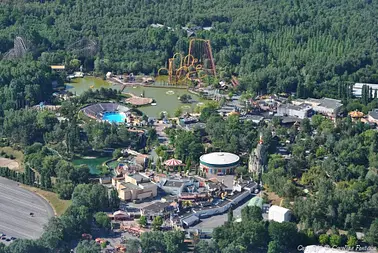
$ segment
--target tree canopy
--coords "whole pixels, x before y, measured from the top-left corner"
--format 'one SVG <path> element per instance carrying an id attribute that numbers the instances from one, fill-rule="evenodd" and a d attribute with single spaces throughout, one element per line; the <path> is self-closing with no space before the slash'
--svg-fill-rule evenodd
<path id="1" fill-rule="evenodd" d="M 43 72 L 41 65 L 65 64 L 68 70 L 76 70 L 81 63 L 88 70 L 105 73 L 109 71 L 118 72 L 131 72 L 156 73 L 159 68 L 165 66 L 168 58 L 177 52 L 187 52 L 189 39 L 185 27 L 194 29 L 196 38 L 210 39 L 216 64 L 221 78 L 230 78 L 233 73 L 241 76 L 241 89 L 252 92 L 267 91 L 289 92 L 299 90 L 301 95 L 319 97 L 328 94 L 337 95 L 339 83 L 358 82 L 378 82 L 376 49 L 378 43 L 374 35 L 375 19 L 378 10 L 376 1 L 349 1 L 325 0 L 287 1 L 261 0 L 249 2 L 241 1 L 226 2 L 219 0 L 204 1 L 186 0 L 176 4 L 167 0 L 155 2 L 132 0 L 127 2 L 116 0 L 109 4 L 102 1 L 18 1 L 5 1 L 0 16 L 0 55 L 12 49 L 15 31 L 26 40 L 31 57 L 38 58 L 40 63 L 36 69 Z M 25 92 L 25 99 L 19 94 L 20 99 L 4 105 L 9 108 L 25 103 L 36 103 L 42 92 L 48 92 L 43 85 L 50 83 L 45 75 L 40 75 L 40 79 L 33 80 L 26 86 L 15 84 L 24 77 L 28 79 L 28 73 L 34 73 L 34 68 L 25 67 L 18 68 L 17 78 L 10 86 L 11 76 L 2 74 L 1 70 L 16 63 L 4 62 L 5 67 L 0 66 L 0 80 L 12 89 L 17 86 L 25 87 L 18 91 Z M 155 23 L 163 24 L 163 27 L 151 27 Z M 196 26 L 213 28 L 195 30 Z"/>

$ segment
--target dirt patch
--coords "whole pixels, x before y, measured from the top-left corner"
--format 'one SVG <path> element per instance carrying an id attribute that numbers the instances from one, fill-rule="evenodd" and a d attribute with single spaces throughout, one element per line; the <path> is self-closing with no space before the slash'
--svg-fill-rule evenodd
<path id="1" fill-rule="evenodd" d="M 132 96 L 124 101 L 131 104 L 135 106 L 147 105 L 152 103 L 153 99 L 151 98 L 139 97 L 134 95 L 130 93 L 124 93 L 126 94 Z"/>
<path id="2" fill-rule="evenodd" d="M 270 202 L 271 200 L 271 204 L 281 206 L 283 199 L 284 198 L 281 198 L 273 192 L 264 192 L 264 196 L 266 194 L 269 200 Z"/>
<path id="3" fill-rule="evenodd" d="M 20 167 L 18 162 L 14 160 L 6 158 L 0 157 L 0 167 L 7 167 L 12 170 L 18 171 L 22 171 L 22 169 Z"/>

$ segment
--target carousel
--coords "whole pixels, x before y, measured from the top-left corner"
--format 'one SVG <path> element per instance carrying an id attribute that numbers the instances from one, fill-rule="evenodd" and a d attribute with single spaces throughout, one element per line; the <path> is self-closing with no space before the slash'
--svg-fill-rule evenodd
<path id="1" fill-rule="evenodd" d="M 164 166 L 169 170 L 174 170 L 176 168 L 181 167 L 186 165 L 180 160 L 176 159 L 173 159 L 175 158 L 167 160 L 164 162 Z"/>
<path id="2" fill-rule="evenodd" d="M 352 120 L 356 121 L 361 119 L 365 116 L 364 113 L 357 110 L 353 111 L 352 111 L 347 114 L 352 118 Z"/>

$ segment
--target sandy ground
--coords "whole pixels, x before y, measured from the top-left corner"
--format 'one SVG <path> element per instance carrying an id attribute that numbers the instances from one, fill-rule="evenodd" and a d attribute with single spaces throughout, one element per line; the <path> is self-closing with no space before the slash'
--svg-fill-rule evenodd
<path id="1" fill-rule="evenodd" d="M 7 167 L 12 170 L 19 171 L 20 168 L 18 162 L 14 160 L 6 158 L 0 157 L 0 167 Z"/>

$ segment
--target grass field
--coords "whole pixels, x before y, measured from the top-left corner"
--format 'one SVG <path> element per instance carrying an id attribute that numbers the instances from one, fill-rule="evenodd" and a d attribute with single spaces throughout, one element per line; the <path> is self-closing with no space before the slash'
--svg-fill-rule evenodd
<path id="1" fill-rule="evenodd" d="M 24 154 L 20 151 L 16 150 L 11 147 L 0 147 L 0 152 L 2 151 L 8 155 L 8 156 L 12 155 L 15 159 L 14 159 L 18 164 L 19 165 L 17 169 L 15 168 L 9 168 L 21 172 L 23 172 L 23 166 Z"/>
<path id="2" fill-rule="evenodd" d="M 24 188 L 28 190 L 36 193 L 46 199 L 50 204 L 53 208 L 55 212 L 58 216 L 61 216 L 67 209 L 71 204 L 73 202 L 70 200 L 61 200 L 56 193 L 43 190 L 42 190 L 38 188 L 25 185 L 20 185 Z"/>
<path id="3" fill-rule="evenodd" d="M 14 159 L 20 163 L 22 163 L 24 158 L 24 154 L 20 151 L 16 150 L 11 147 L 0 147 L 0 152 L 2 151 L 9 155 L 12 155 L 16 158 Z"/>

